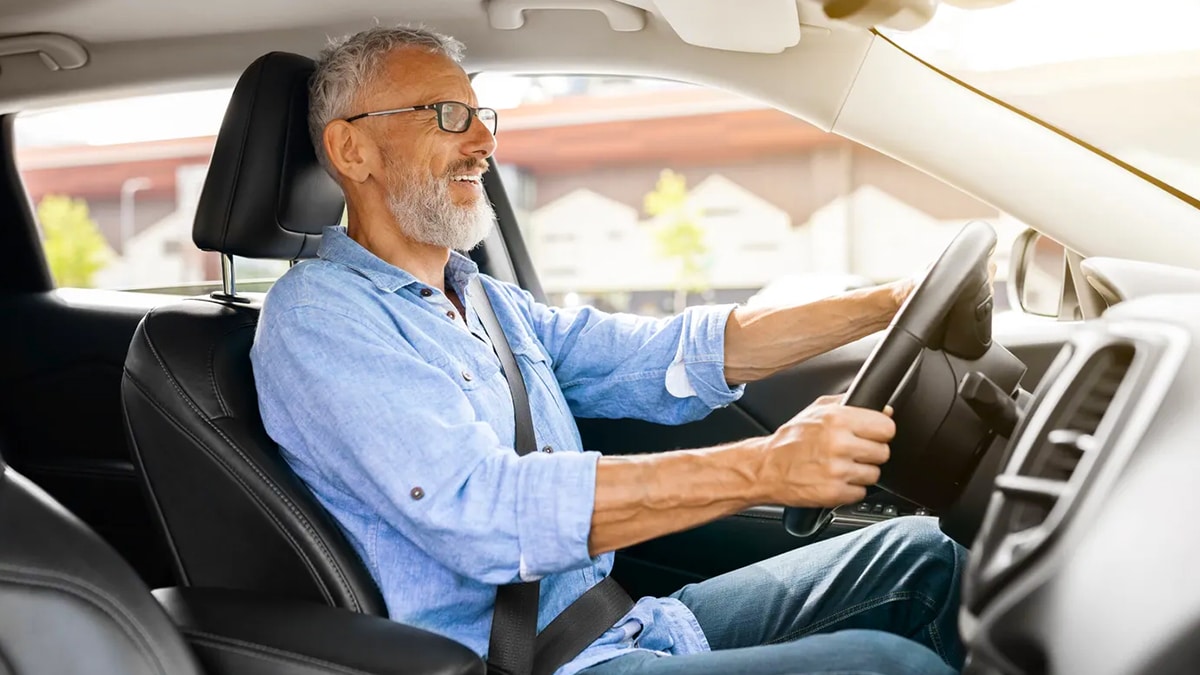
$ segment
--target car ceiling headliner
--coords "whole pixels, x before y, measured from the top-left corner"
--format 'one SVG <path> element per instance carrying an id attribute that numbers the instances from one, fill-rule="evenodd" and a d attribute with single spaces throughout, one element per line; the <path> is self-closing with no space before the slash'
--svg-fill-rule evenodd
<path id="1" fill-rule="evenodd" d="M 8 33 L 47 31 L 64 33 L 91 43 L 279 30 L 369 21 L 374 18 L 402 20 L 407 15 L 415 20 L 432 22 L 449 19 L 487 19 L 480 0 L 341 0 L 205 0 L 201 2 L 174 0 L 7 0 L 0 4 L 0 23 Z"/>
<path id="2" fill-rule="evenodd" d="M 852 76 L 865 48 L 866 30 L 828 22 L 816 0 L 763 0 L 778 9 L 795 1 L 802 30 L 799 45 L 777 53 L 750 53 L 698 47 L 681 39 L 652 0 L 618 0 L 645 11 L 645 27 L 635 32 L 615 32 L 600 13 L 591 11 L 526 11 L 525 25 L 515 31 L 493 28 L 484 0 L 123 0 L 0 0 L 0 24 L 8 34 L 58 33 L 80 41 L 90 57 L 85 67 L 49 73 L 35 55 L 9 56 L 0 61 L 0 113 L 139 92 L 191 88 L 203 83 L 229 85 L 249 62 L 266 51 L 279 50 L 315 55 L 329 37 L 351 33 L 373 24 L 418 23 L 456 36 L 467 45 L 467 70 L 518 70 L 526 72 L 583 72 L 657 76 L 719 86 L 763 98 L 752 89 L 775 88 L 783 71 L 801 76 L 812 70 L 823 85 L 828 75 L 840 80 Z M 812 100 L 792 110 L 802 117 L 835 110 L 845 92 L 843 85 L 808 89 L 802 95 Z M 768 13 L 752 13 L 739 28 L 710 20 L 706 27 L 714 36 L 736 29 L 752 48 Z M 735 0 L 725 7 L 741 12 Z"/>

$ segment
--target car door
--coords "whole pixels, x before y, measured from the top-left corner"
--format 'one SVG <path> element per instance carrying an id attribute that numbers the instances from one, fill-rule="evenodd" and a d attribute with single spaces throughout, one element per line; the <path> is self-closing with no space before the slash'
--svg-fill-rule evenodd
<path id="1" fill-rule="evenodd" d="M 510 206 L 521 225 L 508 233 L 523 240 L 513 262 L 518 277 L 533 281 L 548 302 L 664 316 L 693 305 L 732 303 L 799 303 L 916 273 L 932 262 L 966 220 L 984 220 L 998 230 L 1001 270 L 1013 239 L 1025 227 L 1006 215 L 904 165 L 778 112 L 728 94 L 673 83 L 605 77 L 491 77 L 484 73 L 473 80 L 484 105 L 493 97 L 516 103 L 500 111 L 497 159 L 506 189 L 501 218 Z M 741 400 L 694 423 L 673 428 L 634 420 L 578 419 L 585 448 L 615 455 L 703 447 L 771 433 L 822 394 L 845 392 L 878 336 L 855 342 L 749 386 Z M 783 531 L 780 508 L 765 506 L 620 551 L 615 574 L 633 594 L 659 594 L 807 544 Z M 1002 273 L 997 283 L 997 338 L 1029 366 L 1023 385 L 1031 390 L 1063 343 L 1068 325 L 1026 316 L 1008 306 Z M 845 514 L 821 538 L 834 536 L 889 517 L 917 512 L 917 506 L 883 493 L 840 510 Z"/>

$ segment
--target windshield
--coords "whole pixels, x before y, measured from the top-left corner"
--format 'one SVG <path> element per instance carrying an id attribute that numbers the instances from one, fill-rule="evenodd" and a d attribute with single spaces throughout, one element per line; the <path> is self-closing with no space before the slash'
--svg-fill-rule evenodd
<path id="1" fill-rule="evenodd" d="M 1015 0 L 1011 4 L 987 10 L 959 10 L 943 4 L 932 23 L 912 33 L 888 33 L 899 45 L 934 66 L 995 97 L 1049 123 L 1189 195 L 1200 196 L 1200 3 L 1193 0 Z"/>

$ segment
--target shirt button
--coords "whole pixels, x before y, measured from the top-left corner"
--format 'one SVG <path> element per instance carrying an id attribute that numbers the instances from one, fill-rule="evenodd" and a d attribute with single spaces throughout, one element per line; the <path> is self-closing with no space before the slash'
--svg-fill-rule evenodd
<path id="1" fill-rule="evenodd" d="M 452 320 L 456 319 L 456 315 L 455 311 L 451 310 L 446 312 L 446 316 Z"/>
<path id="2" fill-rule="evenodd" d="M 542 452 L 545 453 L 553 453 L 554 451 L 553 447 L 549 445 L 542 447 Z"/>
<path id="3" fill-rule="evenodd" d="M 468 382 L 472 381 L 473 377 L 469 370 L 462 370 L 461 374 L 464 380 Z"/>
<path id="4" fill-rule="evenodd" d="M 432 289 L 427 288 L 422 288 L 420 291 L 420 295 L 427 298 L 433 295 Z"/>
<path id="5" fill-rule="evenodd" d="M 414 487 L 410 492 L 411 498 L 415 500 L 419 500 L 423 498 L 425 494 L 424 490 L 420 487 Z"/>

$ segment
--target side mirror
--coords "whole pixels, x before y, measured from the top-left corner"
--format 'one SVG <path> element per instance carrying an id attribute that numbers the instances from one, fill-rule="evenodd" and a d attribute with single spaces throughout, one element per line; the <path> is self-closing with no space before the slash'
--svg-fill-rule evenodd
<path id="1" fill-rule="evenodd" d="M 1066 247 L 1032 229 L 1026 229 L 1014 242 L 1011 259 L 1009 292 L 1011 305 L 1018 306 L 1027 313 L 1041 316 L 1058 317 L 1066 276 Z"/>
<path id="2" fill-rule="evenodd" d="M 1029 228 L 1016 239 L 1012 251 L 1008 291 L 1010 303 L 1031 314 L 1073 321 L 1098 317 L 1107 307 L 1106 303 L 1087 283 L 1080 267 L 1083 257 L 1054 240 Z"/>

